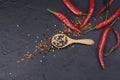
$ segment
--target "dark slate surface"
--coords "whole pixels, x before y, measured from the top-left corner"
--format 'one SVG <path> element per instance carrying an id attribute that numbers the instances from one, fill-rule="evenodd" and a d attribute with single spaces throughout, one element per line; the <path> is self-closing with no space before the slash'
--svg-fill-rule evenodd
<path id="1" fill-rule="evenodd" d="M 39 34 L 41 40 L 44 36 L 55 34 L 54 33 L 60 29 L 62 25 L 60 21 L 54 16 L 47 12 L 46 9 L 49 8 L 55 10 L 60 10 L 70 18 L 75 20 L 75 15 L 72 14 L 63 4 L 61 0 L 0 0 L 0 80 L 120 80 L 120 75 L 119 77 L 120 71 L 120 48 L 119 48 L 110 56 L 106 58 L 105 57 L 106 69 L 102 71 L 98 61 L 97 50 L 97 44 L 102 30 L 98 31 L 94 31 L 86 35 L 80 37 L 83 38 L 90 38 L 95 40 L 95 46 L 75 45 L 75 48 L 68 47 L 64 49 L 49 53 L 50 54 L 46 55 L 46 60 L 41 63 L 40 62 L 41 58 L 44 54 L 40 52 L 27 62 L 22 62 L 18 64 L 15 62 L 19 59 L 24 55 L 26 51 L 33 50 L 35 43 L 34 43 L 36 35 Z M 85 12 L 87 12 L 88 4 L 88 0 L 72 0 L 73 3 L 78 7 Z M 115 43 L 115 37 L 113 33 L 111 33 L 108 40 L 106 51 Z M 115 0 L 115 1 L 111 7 L 111 14 L 119 5 L 120 7 L 120 0 Z M 97 7 L 96 8 L 95 13 L 97 12 L 99 8 L 104 5 L 103 1 L 101 0 L 96 0 Z M 120 33 L 120 19 L 114 26 Z M 27 36 L 28 33 L 32 35 L 29 37 Z M 26 45 L 30 46 L 28 47 L 30 48 L 26 48 Z M 53 26 L 56 24 L 57 28 Z M 99 22 L 99 18 L 97 18 L 98 20 Z M 104 16 L 104 14 L 101 15 Z M 19 25 L 19 27 L 16 26 Z"/>

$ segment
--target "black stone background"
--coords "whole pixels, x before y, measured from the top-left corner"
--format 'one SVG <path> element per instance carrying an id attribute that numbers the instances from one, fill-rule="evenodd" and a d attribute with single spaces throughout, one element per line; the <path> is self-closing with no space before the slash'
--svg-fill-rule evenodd
<path id="1" fill-rule="evenodd" d="M 95 40 L 95 44 L 92 46 L 79 45 L 75 45 L 75 48 L 68 47 L 64 49 L 49 53 L 50 54 L 46 55 L 46 60 L 43 60 L 43 63 L 40 63 L 41 58 L 43 55 L 43 53 L 39 52 L 31 59 L 27 62 L 16 63 L 16 61 L 22 57 L 27 51 L 32 51 L 35 45 L 35 43 L 34 43 L 36 35 L 39 35 L 41 39 L 46 36 L 51 35 L 55 33 L 59 30 L 62 29 L 62 25 L 60 21 L 54 16 L 46 11 L 47 7 L 53 10 L 60 10 L 70 18 L 74 20 L 76 16 L 68 10 L 62 2 L 62 0 L 0 0 L 0 80 L 120 80 L 120 48 L 117 49 L 113 54 L 106 58 L 105 57 L 106 69 L 102 70 L 100 66 L 98 61 L 97 50 L 97 45 L 102 30 L 90 32 L 90 33 L 86 35 L 83 35 L 79 38 L 90 38 Z M 75 5 L 83 11 L 86 12 L 89 4 L 89 0 L 71 0 Z M 115 37 L 113 33 L 111 32 L 110 36 L 109 36 L 105 52 L 115 43 Z M 117 7 L 120 6 L 120 0 L 115 0 L 115 1 L 112 5 L 110 14 L 112 14 Z M 96 0 L 96 8 L 94 17 L 96 13 L 104 4 L 103 0 Z M 120 33 L 120 20 L 114 25 L 114 29 L 115 27 Z M 94 24 L 101 20 L 97 17 L 97 21 L 90 21 Z M 29 36 L 28 38 L 27 34 L 31 34 L 30 38 Z M 102 16 L 106 15 L 105 14 L 105 13 L 101 15 Z M 58 26 L 54 27 L 54 25 L 55 24 Z M 25 48 L 27 44 L 28 48 Z M 19 27 L 16 26 L 19 25 Z"/>

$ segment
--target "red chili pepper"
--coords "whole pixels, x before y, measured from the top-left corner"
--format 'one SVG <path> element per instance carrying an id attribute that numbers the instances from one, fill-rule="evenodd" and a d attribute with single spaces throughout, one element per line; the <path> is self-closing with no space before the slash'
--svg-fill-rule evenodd
<path id="1" fill-rule="evenodd" d="M 120 36 L 119 32 L 115 29 L 113 29 L 114 32 L 117 38 L 117 43 L 112 47 L 116 49 L 120 44 Z"/>
<path id="2" fill-rule="evenodd" d="M 108 25 L 110 26 L 105 27 L 100 38 L 98 45 L 98 53 L 99 59 L 102 69 L 105 69 L 104 56 L 104 50 L 106 45 L 107 39 L 109 35 L 111 30 L 113 29 L 111 28 L 114 23 L 115 23 L 117 19 L 116 19 L 110 24 L 112 25 Z"/>
<path id="3" fill-rule="evenodd" d="M 102 69 L 105 69 L 104 54 L 104 50 L 106 45 L 107 39 L 109 35 L 112 28 L 109 26 L 105 27 L 105 29 L 103 31 L 98 44 L 98 55 L 99 59 Z"/>
<path id="4" fill-rule="evenodd" d="M 80 25 L 80 29 L 81 31 L 88 22 L 92 16 L 94 12 L 95 8 L 95 0 L 90 0 L 90 2 L 89 7 L 88 14 L 84 19 L 82 22 L 82 24 Z"/>
<path id="5" fill-rule="evenodd" d="M 105 26 L 109 24 L 116 19 L 120 14 L 120 5 L 111 16 L 107 19 L 98 23 L 97 23 L 95 27 L 93 27 L 86 32 L 88 32 L 96 29 L 97 30 L 102 29 L 100 28 L 107 27 Z"/>
<path id="6" fill-rule="evenodd" d="M 105 6 L 103 7 L 98 11 L 97 16 L 98 16 L 105 11 L 107 7 Z M 113 2 L 115 0 L 109 0 L 109 7 Z"/>
<path id="7" fill-rule="evenodd" d="M 61 21 L 68 27 L 73 30 L 78 32 L 81 33 L 81 31 L 72 23 L 73 22 L 69 20 L 63 13 L 59 12 L 55 12 L 49 9 L 47 9 L 49 12 L 55 15 L 56 15 L 57 18 Z"/>
<path id="8" fill-rule="evenodd" d="M 115 29 L 113 29 L 114 33 L 116 36 L 117 40 L 116 44 L 112 47 L 108 53 L 104 55 L 106 56 L 110 55 L 112 52 L 120 46 L 120 36 L 119 32 Z"/>
<path id="9" fill-rule="evenodd" d="M 87 15 L 84 13 L 79 9 L 73 5 L 70 1 L 71 0 L 63 0 L 63 2 L 70 10 L 71 11 L 76 15 L 78 16 Z"/>

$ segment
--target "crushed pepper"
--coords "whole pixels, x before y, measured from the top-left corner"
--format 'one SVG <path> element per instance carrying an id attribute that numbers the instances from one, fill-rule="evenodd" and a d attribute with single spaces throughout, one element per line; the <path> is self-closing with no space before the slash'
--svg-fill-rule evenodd
<path id="1" fill-rule="evenodd" d="M 28 52 L 23 56 L 24 57 L 17 61 L 18 64 L 20 61 L 28 61 L 30 59 L 39 51 L 46 53 L 53 52 L 56 50 L 59 50 L 53 46 L 52 46 L 51 42 L 52 36 L 49 37 L 47 37 L 43 39 L 39 42 L 36 40 L 35 39 L 35 43 L 37 43 L 36 47 L 35 45 L 35 50 L 32 52 Z M 74 31 L 70 29 L 64 25 L 64 26 L 63 30 L 57 32 L 60 33 L 65 34 L 70 37 L 77 37 L 81 35 L 81 34 Z M 80 26 L 82 21 L 82 19 L 80 19 L 77 17 L 75 22 L 73 23 L 77 26 Z M 84 27 L 84 31 L 85 30 L 91 27 L 91 23 L 89 23 Z M 60 41 L 61 44 L 58 45 L 61 46 L 61 45 L 66 44 L 67 40 L 66 42 L 66 38 L 65 41 L 62 42 Z M 37 35 L 36 38 L 37 39 L 41 38 Z M 30 35 L 31 34 L 27 34 L 28 38 Z M 62 39 L 64 37 L 61 36 L 60 38 Z M 58 25 L 54 25 L 55 27 Z M 74 46 L 71 47 L 74 48 Z M 59 43 L 54 43 L 57 44 Z M 56 40 L 58 40 L 57 38 Z"/>

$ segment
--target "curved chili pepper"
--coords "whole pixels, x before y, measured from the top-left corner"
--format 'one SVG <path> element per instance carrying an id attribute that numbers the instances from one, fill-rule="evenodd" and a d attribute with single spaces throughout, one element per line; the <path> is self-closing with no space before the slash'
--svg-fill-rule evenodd
<path id="1" fill-rule="evenodd" d="M 106 10 L 107 6 L 102 7 L 98 12 L 97 15 L 98 16 Z M 115 0 L 109 0 L 109 7 L 113 2 Z"/>
<path id="2" fill-rule="evenodd" d="M 98 23 L 97 23 L 95 27 L 93 27 L 86 32 L 88 32 L 94 30 L 98 30 L 104 27 L 107 27 L 105 26 L 111 23 L 111 22 L 115 20 L 119 15 L 120 17 L 120 5 L 111 16 L 107 19 Z"/>
<path id="3" fill-rule="evenodd" d="M 82 22 L 82 24 L 80 26 L 80 30 L 84 28 L 84 27 L 88 22 L 92 16 L 94 12 L 95 8 L 95 0 L 89 0 L 90 2 L 89 7 L 88 14 L 84 19 Z"/>
<path id="4" fill-rule="evenodd" d="M 120 46 L 120 36 L 119 32 L 115 29 L 113 29 L 114 33 L 116 36 L 117 40 L 116 44 L 112 47 L 108 53 L 103 56 L 108 56 L 109 55 L 116 49 Z"/>
<path id="5" fill-rule="evenodd" d="M 104 50 L 106 45 L 107 39 L 109 35 L 111 30 L 113 29 L 111 28 L 114 23 L 115 23 L 117 19 L 116 19 L 110 24 L 112 25 L 108 25 L 110 26 L 105 27 L 100 38 L 98 45 L 98 55 L 99 59 L 102 69 L 105 69 L 104 56 Z"/>
<path id="6" fill-rule="evenodd" d="M 55 15 L 56 15 L 56 17 L 68 27 L 73 30 L 78 32 L 81 33 L 81 31 L 72 23 L 73 22 L 69 20 L 63 13 L 59 12 L 55 12 L 49 9 L 47 9 L 49 12 Z"/>
<path id="7" fill-rule="evenodd" d="M 98 44 L 98 55 L 99 59 L 102 69 L 105 69 L 104 56 L 104 50 L 106 45 L 107 39 L 109 35 L 112 28 L 109 26 L 105 27 L 105 29 L 103 31 Z"/>
<path id="8" fill-rule="evenodd" d="M 78 16 L 87 15 L 84 13 L 79 9 L 73 5 L 70 1 L 71 0 L 63 0 L 63 2 L 67 7 L 68 9 L 69 7 L 70 11 L 71 11 L 76 15 Z"/>

